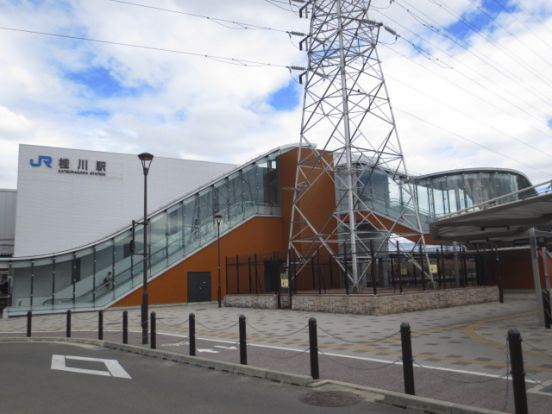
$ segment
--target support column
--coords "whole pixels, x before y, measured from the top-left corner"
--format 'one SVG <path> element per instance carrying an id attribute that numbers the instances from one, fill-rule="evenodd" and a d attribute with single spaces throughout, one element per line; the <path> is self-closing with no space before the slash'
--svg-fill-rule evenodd
<path id="1" fill-rule="evenodd" d="M 530 247 L 533 277 L 536 298 L 537 308 L 537 318 L 540 325 L 544 327 L 543 301 L 539 265 L 539 261 L 535 229 L 534 227 L 529 230 Z"/>

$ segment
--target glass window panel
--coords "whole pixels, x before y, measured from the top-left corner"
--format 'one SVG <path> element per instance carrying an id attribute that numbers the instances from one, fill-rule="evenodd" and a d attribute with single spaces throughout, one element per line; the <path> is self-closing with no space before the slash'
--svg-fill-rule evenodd
<path id="1" fill-rule="evenodd" d="M 225 179 L 215 185 L 215 190 L 217 194 L 218 202 L 218 211 L 215 207 L 215 212 L 222 214 L 224 222 L 228 222 L 229 218 L 230 207 L 229 202 L 230 202 L 229 197 L 229 187 L 228 180 Z"/>
<path id="2" fill-rule="evenodd" d="M 93 275 L 93 269 L 94 265 L 93 260 L 93 249 L 91 248 L 81 250 L 77 251 L 75 255 L 79 262 L 80 276 L 80 280 L 83 280 Z"/>
<path id="3" fill-rule="evenodd" d="M 249 202 L 255 201 L 256 185 L 256 180 L 255 180 L 257 165 L 253 164 L 244 168 L 241 175 L 241 182 L 243 198 L 246 202 L 251 203 Z"/>
<path id="4" fill-rule="evenodd" d="M 100 301 L 103 297 L 103 303 L 108 299 L 105 298 L 111 298 L 113 294 L 114 281 L 113 268 L 113 244 L 111 239 L 100 244 L 96 248 L 96 300 Z"/>
<path id="5" fill-rule="evenodd" d="M 12 301 L 12 306 L 21 307 L 31 307 L 31 276 L 32 270 L 30 261 L 15 261 L 12 265 L 13 278 Z"/>
<path id="6" fill-rule="evenodd" d="M 92 307 L 94 302 L 93 291 L 95 286 L 94 269 L 94 262 L 93 248 L 87 248 L 76 253 L 75 258 L 77 262 L 80 273 L 80 278 L 75 285 L 76 306 Z"/>
<path id="7" fill-rule="evenodd" d="M 428 188 L 422 185 L 418 185 L 417 184 L 416 189 L 418 200 L 419 212 L 427 216 L 433 216 L 431 213 L 429 201 L 429 197 Z"/>
<path id="8" fill-rule="evenodd" d="M 168 254 L 170 259 L 178 258 L 181 251 L 183 247 L 183 237 L 182 239 L 183 231 L 183 218 L 182 214 L 183 212 L 183 208 L 182 204 L 178 204 L 167 211 L 167 225 L 168 233 L 167 237 L 168 241 Z"/>
<path id="9" fill-rule="evenodd" d="M 151 266 L 154 266 L 166 259 L 167 235 L 167 214 L 164 212 L 151 219 L 150 224 L 150 240 L 149 244 L 150 248 L 149 254 L 151 259 Z"/>
<path id="10" fill-rule="evenodd" d="M 131 264 L 132 266 L 131 252 L 132 230 L 128 230 L 115 237 L 114 242 L 115 257 L 114 268 L 114 282 L 117 287 L 129 281 L 132 277 L 132 271 Z"/>
<path id="11" fill-rule="evenodd" d="M 53 276 L 54 267 L 52 258 L 48 258 L 34 261 L 33 307 L 48 306 L 52 306 Z"/>
<path id="12" fill-rule="evenodd" d="M 55 283 L 55 297 L 54 306 L 71 307 L 73 300 L 73 284 L 77 278 L 80 278 L 79 270 L 77 269 L 73 260 L 73 254 L 56 256 Z"/>
<path id="13" fill-rule="evenodd" d="M 280 206 L 279 177 L 279 162 L 275 155 L 269 156 L 268 166 L 268 170 L 266 180 L 265 189 L 266 193 L 265 198 L 271 206 Z"/>
<path id="14" fill-rule="evenodd" d="M 458 205 L 457 194 L 458 189 L 449 189 L 447 192 L 448 203 L 449 211 L 447 212 L 452 213 L 458 211 L 459 207 Z"/>
<path id="15" fill-rule="evenodd" d="M 434 213 L 438 216 L 445 214 L 445 205 L 444 192 L 445 191 L 441 190 L 442 186 L 442 179 L 438 178 L 431 181 L 434 188 L 432 188 L 433 198 L 433 207 Z"/>

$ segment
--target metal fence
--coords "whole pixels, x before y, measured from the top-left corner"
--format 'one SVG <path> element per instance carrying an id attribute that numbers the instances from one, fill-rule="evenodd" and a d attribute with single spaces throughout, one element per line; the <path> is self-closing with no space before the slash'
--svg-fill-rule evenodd
<path id="1" fill-rule="evenodd" d="M 448 247 L 441 247 L 428 253 L 430 264 L 429 271 L 420 254 L 408 254 L 398 251 L 379 252 L 377 257 L 359 260 L 359 272 L 362 276 L 362 291 L 366 293 L 399 292 L 409 289 L 451 288 L 501 284 L 494 252 L 467 251 L 459 249 L 453 250 Z M 226 257 L 226 285 L 228 294 L 252 294 L 275 293 L 290 289 L 294 292 L 333 293 L 350 293 L 351 287 L 350 275 L 352 274 L 347 251 L 339 255 L 340 262 L 349 264 L 345 270 L 338 265 L 337 256 L 330 256 L 319 251 L 305 264 L 290 254 L 289 269 L 286 255 L 280 252 L 275 252 L 269 255 L 257 254 L 250 256 Z M 430 272 L 434 282 L 427 276 Z"/>

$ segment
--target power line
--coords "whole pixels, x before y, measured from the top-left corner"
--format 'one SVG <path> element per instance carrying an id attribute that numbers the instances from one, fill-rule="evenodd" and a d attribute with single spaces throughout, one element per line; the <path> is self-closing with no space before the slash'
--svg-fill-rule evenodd
<path id="1" fill-rule="evenodd" d="M 444 10 L 451 16 L 455 18 L 459 21 L 470 30 L 474 34 L 488 42 L 488 44 L 501 52 L 506 56 L 512 59 L 514 62 L 545 82 L 549 82 L 551 81 L 543 77 L 540 73 L 536 71 L 531 67 L 524 64 L 518 58 L 514 56 L 503 47 L 496 44 L 490 36 L 481 31 L 476 27 L 464 18 L 454 12 L 451 8 L 446 5 L 435 0 L 427 0 L 434 4 L 438 7 Z M 543 102 L 547 103 L 543 99 L 539 97 Z"/>
<path id="2" fill-rule="evenodd" d="M 455 83 L 436 72 L 421 64 L 411 59 L 407 56 L 401 53 L 395 49 L 389 46 L 384 46 L 396 54 L 406 59 L 420 67 L 426 71 L 431 73 L 436 76 L 440 78 L 462 92 L 470 95 L 484 103 L 497 109 L 498 111 L 502 112 L 505 110 L 493 102 L 486 99 L 472 92 L 470 92 Z M 542 129 L 532 125 L 529 126 L 536 131 L 543 133 L 547 136 L 550 136 L 550 131 L 546 131 Z M 538 120 L 541 122 L 543 120 Z"/>
<path id="3" fill-rule="evenodd" d="M 284 68 L 291 71 L 294 70 L 304 71 L 305 68 L 297 66 L 275 64 L 246 59 L 222 56 L 219 56 L 187 51 L 135 44 L 77 36 L 37 31 L 12 27 L 0 26 L 0 30 L 24 33 L 52 37 L 83 41 L 97 43 L 128 47 L 153 51 L 157 51 L 177 54 L 203 58 L 216 61 L 222 63 L 246 67 L 265 67 Z"/>
<path id="4" fill-rule="evenodd" d="M 123 0 L 106 0 L 115 3 L 154 10 L 164 12 L 182 15 L 190 17 L 199 18 L 221 25 L 226 28 L 240 30 L 259 30 L 285 33 L 291 36 L 299 36 L 303 37 L 307 35 L 296 31 L 280 29 L 276 28 L 249 23 L 233 20 L 223 19 L 205 15 L 181 11 L 182 10 L 171 9 Z"/>
<path id="5" fill-rule="evenodd" d="M 507 104 L 511 105 L 519 109 L 526 114 L 540 123 L 543 121 L 517 105 L 513 103 L 502 95 L 488 89 L 484 84 L 460 71 L 456 68 L 445 63 L 441 60 L 433 56 L 412 42 L 398 34 L 395 35 L 406 42 L 419 52 L 426 59 L 439 66 L 440 68 L 451 69 L 456 73 L 467 79 L 469 81 L 477 85 L 484 90 L 488 90 Z M 473 93 L 468 92 L 464 89 L 461 88 L 448 79 L 447 79 L 424 66 L 417 63 L 418 62 L 413 61 L 403 54 L 390 47 L 387 44 L 380 42 L 380 44 L 384 45 L 397 54 L 420 66 L 425 70 L 430 72 L 444 80 L 452 84 L 457 88 L 476 97 L 492 106 L 502 111 L 502 109 L 495 104 L 488 101 Z M 550 131 L 546 131 L 535 126 L 530 126 L 534 129 L 549 136 Z"/>
<path id="6" fill-rule="evenodd" d="M 514 82 L 515 85 L 520 85 L 521 79 L 515 75 L 510 74 L 503 69 L 490 62 L 487 57 L 482 56 L 472 50 L 452 36 L 440 29 L 434 24 L 418 15 L 412 10 L 415 10 L 426 17 L 426 19 L 432 19 L 426 14 L 418 10 L 405 0 L 401 1 L 409 6 L 407 7 L 399 2 L 395 2 L 398 6 L 402 8 L 416 20 L 425 27 L 442 37 L 452 42 L 476 58 L 484 64 L 492 68 L 498 73 Z M 535 92 L 525 87 L 524 89 L 534 95 L 537 96 Z M 533 116 L 523 108 L 516 105 L 519 110 L 527 112 L 529 115 Z M 536 111 L 540 111 L 540 108 L 532 107 Z"/>
<path id="7" fill-rule="evenodd" d="M 288 12 L 295 13 L 297 12 L 297 9 L 293 7 L 292 1 L 291 0 L 287 2 L 286 1 L 276 0 L 263 0 L 266 2 L 270 4 L 275 7 Z M 283 5 L 287 6 L 289 7 L 283 7 L 285 6 Z"/>
<path id="8" fill-rule="evenodd" d="M 445 106 L 465 116 L 471 120 L 471 121 L 475 121 L 482 125 L 484 125 L 493 130 L 516 141 L 521 144 L 541 154 L 545 154 L 550 157 L 552 157 L 552 153 L 546 151 L 522 140 L 512 135 L 497 128 L 490 124 L 480 120 L 474 118 L 469 114 L 464 111 L 449 104 L 424 92 L 417 88 L 398 79 L 393 76 L 386 75 L 386 77 L 390 78 L 399 83 Z"/>
<path id="9" fill-rule="evenodd" d="M 491 1 L 510 17 L 514 20 L 521 25 L 526 26 L 526 22 L 521 21 L 516 15 L 515 13 L 510 13 L 504 5 L 502 4 L 497 0 L 491 0 Z M 528 32 L 530 35 L 542 43 L 544 46 L 549 48 L 551 44 L 546 42 L 538 36 L 531 32 Z"/>
<path id="10" fill-rule="evenodd" d="M 510 95 L 505 95 L 496 91 L 489 90 L 488 85 L 485 85 L 454 67 L 449 66 L 450 69 L 454 69 L 458 74 L 475 83 L 481 88 L 488 90 L 498 97 L 539 122 L 543 122 L 533 114 L 535 113 L 540 113 L 541 109 L 524 102 L 529 107 L 533 110 L 533 113 L 513 102 L 509 98 Z M 402 5 L 399 5 L 404 8 L 421 23 L 426 27 L 452 41 L 493 69 L 504 76 L 501 70 L 453 38 L 444 33 L 439 29 L 423 20 L 409 9 Z M 421 36 L 413 32 L 385 14 L 378 11 L 377 12 L 392 21 L 396 22 L 402 27 L 414 34 L 417 37 L 424 40 Z M 523 87 L 523 90 L 530 91 L 529 89 L 520 85 L 519 79 L 511 79 L 516 86 Z M 436 58 L 428 58 L 428 52 L 424 52 L 424 58 L 435 62 Z M 447 50 L 443 52 L 454 59 Z M 545 131 L 539 128 L 540 131 L 549 134 L 549 131 Z M 443 66 L 442 60 L 438 65 Z M 407 42 L 412 45 L 412 43 L 408 41 Z M 464 63 L 463 66 L 467 67 Z"/>
<path id="11" fill-rule="evenodd" d="M 515 162 L 520 165 L 522 165 L 527 168 L 549 175 L 550 171 L 546 171 L 532 165 L 527 164 L 512 157 L 508 155 L 494 149 L 488 146 L 464 136 L 456 132 L 450 130 L 418 116 L 400 108 L 396 108 L 401 112 L 418 120 L 419 121 L 434 127 L 434 128 L 439 129 L 451 135 L 456 137 L 461 140 L 469 142 L 484 149 L 488 151 Z"/>
<path id="12" fill-rule="evenodd" d="M 534 50 L 529 46 L 520 41 L 510 30 L 499 22 L 483 8 L 480 5 L 476 4 L 477 10 L 486 16 L 511 37 L 519 43 L 525 48 L 533 53 L 537 57 L 541 60 L 548 65 L 551 65 L 551 63 L 544 59 L 540 53 Z M 506 9 L 502 6 L 500 7 L 506 11 Z"/>

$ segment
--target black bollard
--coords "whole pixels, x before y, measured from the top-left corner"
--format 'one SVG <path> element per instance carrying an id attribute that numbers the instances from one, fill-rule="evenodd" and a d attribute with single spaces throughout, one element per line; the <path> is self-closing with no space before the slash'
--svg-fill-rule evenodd
<path id="1" fill-rule="evenodd" d="M 151 349 L 156 349 L 156 314 L 157 313 L 153 312 L 150 315 L 150 343 Z"/>
<path id="2" fill-rule="evenodd" d="M 189 317 L 189 355 L 191 356 L 195 356 L 196 354 L 195 327 L 195 314 L 190 312 Z"/>
<path id="3" fill-rule="evenodd" d="M 319 372 L 318 349 L 317 332 L 317 322 L 315 318 L 310 318 L 308 322 L 309 332 L 310 361 L 311 371 L 311 375 L 313 379 L 320 379 Z"/>
<path id="4" fill-rule="evenodd" d="M 125 310 L 123 313 L 122 333 L 122 338 L 123 344 L 128 344 L 128 312 Z"/>
<path id="5" fill-rule="evenodd" d="M 513 388 L 515 407 L 515 414 L 528 414 L 528 409 L 525 379 L 525 375 L 522 350 L 521 342 L 522 342 L 521 336 L 518 330 L 514 328 L 508 329 L 508 337 L 510 357 Z"/>
<path id="6" fill-rule="evenodd" d="M 406 394 L 415 395 L 414 375 L 413 362 L 412 350 L 411 337 L 411 332 L 409 324 L 403 321 L 400 328 L 401 336 L 402 353 L 403 369 L 404 385 Z"/>
<path id="7" fill-rule="evenodd" d="M 67 310 L 66 315 L 66 337 L 69 338 L 71 337 L 71 310 Z"/>
<path id="8" fill-rule="evenodd" d="M 33 312 L 29 311 L 27 313 L 27 337 L 31 337 L 32 329 L 32 313 Z"/>
<path id="9" fill-rule="evenodd" d="M 247 365 L 247 353 L 246 330 L 246 318 L 244 315 L 240 315 L 239 318 L 239 330 L 240 352 L 240 364 L 245 365 Z"/>
<path id="10" fill-rule="evenodd" d="M 103 340 L 103 312 L 101 309 L 98 313 L 98 338 L 99 340 Z"/>
<path id="11" fill-rule="evenodd" d="M 550 329 L 552 324 L 552 319 L 550 303 L 551 298 L 550 297 L 550 293 L 548 289 L 543 289 L 542 292 L 543 299 L 544 317 L 545 327 L 546 329 Z"/>

